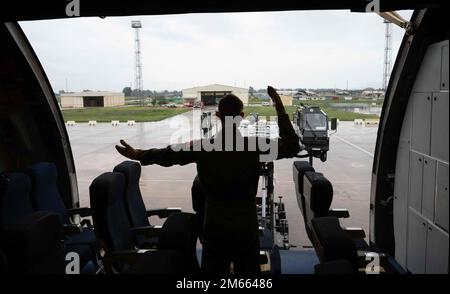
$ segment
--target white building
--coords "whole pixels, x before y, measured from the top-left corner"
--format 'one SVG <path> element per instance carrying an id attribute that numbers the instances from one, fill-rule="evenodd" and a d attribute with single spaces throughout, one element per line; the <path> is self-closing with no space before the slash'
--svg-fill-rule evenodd
<path id="1" fill-rule="evenodd" d="M 225 95 L 230 93 L 235 95 L 240 98 L 244 105 L 248 105 L 249 92 L 247 88 L 243 88 L 235 87 L 225 85 L 215 84 L 210 85 L 188 88 L 182 90 L 182 97 L 185 105 L 192 105 L 196 102 L 203 102 L 203 105 L 216 105 L 220 99 Z"/>
<path id="2" fill-rule="evenodd" d="M 377 98 L 384 97 L 385 93 L 384 91 L 368 90 L 366 90 L 362 92 L 362 96 L 367 97 Z"/>
<path id="3" fill-rule="evenodd" d="M 84 92 L 65 94 L 61 94 L 61 108 L 72 108 L 95 107 L 105 107 L 118 106 L 125 105 L 125 98 L 123 93 L 119 92 L 106 92 L 98 91 L 94 92 L 90 91 L 88 92 Z"/>

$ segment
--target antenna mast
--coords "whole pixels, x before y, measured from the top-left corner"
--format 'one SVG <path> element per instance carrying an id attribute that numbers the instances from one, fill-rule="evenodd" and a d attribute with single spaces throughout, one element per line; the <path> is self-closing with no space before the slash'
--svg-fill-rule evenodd
<path id="1" fill-rule="evenodd" d="M 134 39 L 135 47 L 135 89 L 138 90 L 139 96 L 141 96 L 143 88 L 142 66 L 141 59 L 140 33 L 140 30 L 142 27 L 141 21 L 137 20 L 135 20 L 131 22 L 131 26 L 135 31 L 135 41 Z"/>
<path id="2" fill-rule="evenodd" d="M 391 73 L 392 48 L 391 45 L 391 22 L 384 20 L 385 28 L 385 43 L 384 54 L 383 73 L 383 77 L 382 88 L 385 92 L 387 89 Z"/>

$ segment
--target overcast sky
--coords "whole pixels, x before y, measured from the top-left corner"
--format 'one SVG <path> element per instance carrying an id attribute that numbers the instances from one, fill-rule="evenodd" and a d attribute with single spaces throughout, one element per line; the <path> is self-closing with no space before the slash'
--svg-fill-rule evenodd
<path id="1" fill-rule="evenodd" d="M 345 88 L 356 89 L 368 87 L 381 88 L 383 63 L 385 27 L 381 18 L 375 14 L 353 13 L 346 11 L 307 11 L 297 12 L 199 14 L 105 18 L 85 18 L 58 20 L 25 22 L 20 23 L 36 52 L 48 75 L 54 91 L 65 89 L 65 82 L 67 78 L 69 91 L 80 91 L 84 89 L 120 91 L 126 86 L 134 85 L 134 33 L 130 24 L 131 20 L 142 20 L 141 39 L 144 89 L 161 90 L 178 90 L 189 87 L 216 83 L 246 87 L 264 88 L 269 84 L 277 88 Z M 394 61 L 404 34 L 403 30 L 392 25 L 392 47 Z M 399 13 L 409 20 L 412 12 L 405 11 Z"/>

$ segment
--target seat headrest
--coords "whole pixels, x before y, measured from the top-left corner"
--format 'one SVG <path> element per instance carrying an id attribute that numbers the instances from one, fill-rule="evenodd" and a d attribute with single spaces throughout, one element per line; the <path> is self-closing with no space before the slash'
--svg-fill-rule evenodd
<path id="1" fill-rule="evenodd" d="M 141 166 L 138 162 L 132 161 L 124 161 L 114 167 L 113 172 L 117 172 L 122 173 L 126 177 L 126 181 L 130 183 L 134 183 L 137 182 L 138 184 L 141 174 Z"/>
<path id="2" fill-rule="evenodd" d="M 95 211 L 103 208 L 118 201 L 123 201 L 123 195 L 125 187 L 125 182 L 124 175 L 120 173 L 110 172 L 106 172 L 94 179 L 89 188 L 90 196 L 91 208 Z"/>
<path id="3" fill-rule="evenodd" d="M 0 175 L 0 229 L 7 225 L 11 225 L 17 222 L 17 220 L 24 216 L 32 213 L 33 211 L 30 198 L 31 183 L 30 179 L 27 175 L 20 173 L 4 173 Z"/>
<path id="4" fill-rule="evenodd" d="M 327 216 L 332 202 L 333 196 L 333 188 L 331 183 L 321 173 L 311 172 L 305 172 L 304 181 L 304 185 L 305 205 L 309 206 L 309 207 L 314 214 L 311 218 L 316 217 Z"/>

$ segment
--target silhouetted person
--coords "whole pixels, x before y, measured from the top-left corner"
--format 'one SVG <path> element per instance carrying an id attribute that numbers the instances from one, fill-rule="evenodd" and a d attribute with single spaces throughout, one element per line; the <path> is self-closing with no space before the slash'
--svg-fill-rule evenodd
<path id="1" fill-rule="evenodd" d="M 238 129 L 239 119 L 244 116 L 242 103 L 239 98 L 231 94 L 225 95 L 219 102 L 217 116 L 221 120 L 222 128 L 213 138 L 200 140 L 178 145 L 167 146 L 166 148 L 144 150 L 134 149 L 121 139 L 122 146 L 115 147 L 124 156 L 134 160 L 139 160 L 142 165 L 157 164 L 162 166 L 183 165 L 196 162 L 198 174 L 192 187 L 193 207 L 202 223 L 201 241 L 203 245 L 202 262 L 202 268 L 204 272 L 221 274 L 229 272 L 232 262 L 235 273 L 260 273 L 259 250 L 259 237 L 256 201 L 261 161 L 271 161 L 277 159 L 293 157 L 300 151 L 299 139 L 294 130 L 280 98 L 274 89 L 269 86 L 268 93 L 272 100 L 277 112 L 280 138 L 273 140 L 242 137 Z M 221 147 L 210 151 L 212 145 Z"/>

